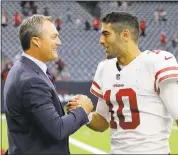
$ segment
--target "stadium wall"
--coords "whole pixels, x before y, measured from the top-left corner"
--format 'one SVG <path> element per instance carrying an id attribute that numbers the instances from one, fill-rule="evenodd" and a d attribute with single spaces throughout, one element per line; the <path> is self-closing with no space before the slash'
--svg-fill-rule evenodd
<path id="1" fill-rule="evenodd" d="M 60 81 L 56 82 L 56 90 L 58 94 L 58 96 L 63 105 L 64 106 L 71 97 L 77 94 L 82 94 L 86 95 L 91 99 L 94 104 L 98 103 L 97 102 L 97 98 L 93 95 L 90 93 L 90 89 L 92 82 L 77 82 L 63 81 Z M 4 111 L 3 94 L 4 82 L 2 82 L 1 85 L 1 113 L 5 112 Z"/>

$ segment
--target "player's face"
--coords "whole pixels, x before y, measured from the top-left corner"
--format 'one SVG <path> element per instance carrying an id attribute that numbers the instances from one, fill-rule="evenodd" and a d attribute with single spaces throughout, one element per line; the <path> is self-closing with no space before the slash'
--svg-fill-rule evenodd
<path id="1" fill-rule="evenodd" d="M 111 24 L 109 23 L 102 23 L 101 34 L 100 40 L 100 44 L 102 44 L 106 51 L 107 57 L 117 57 L 121 54 L 123 50 L 122 49 L 122 40 L 121 40 L 119 35 L 115 32 L 111 26 Z"/>
<path id="2" fill-rule="evenodd" d="M 40 52 L 42 60 L 44 60 L 44 62 L 50 61 L 58 59 L 57 48 L 60 44 L 61 46 L 61 42 L 58 36 L 59 35 L 57 30 L 56 29 L 56 28 L 52 22 L 48 21 L 44 21 L 42 28 L 42 31 L 40 39 Z"/>

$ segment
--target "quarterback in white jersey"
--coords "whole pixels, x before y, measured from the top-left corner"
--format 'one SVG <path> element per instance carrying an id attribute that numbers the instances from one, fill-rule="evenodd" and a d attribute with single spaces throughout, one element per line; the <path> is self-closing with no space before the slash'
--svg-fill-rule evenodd
<path id="1" fill-rule="evenodd" d="M 173 55 L 164 51 L 144 51 L 138 56 L 128 65 L 124 67 L 119 71 L 116 64 L 117 62 L 117 58 L 101 61 L 98 66 L 91 89 L 91 92 L 95 95 L 100 98 L 97 107 L 96 112 L 103 116 L 106 120 L 110 121 L 111 135 L 111 153 L 117 154 L 124 153 L 168 153 L 170 152 L 168 139 L 170 135 L 172 124 L 172 119 L 178 119 L 178 103 L 174 102 L 164 102 L 160 96 L 160 87 L 162 82 L 169 79 L 178 78 L 178 65 Z M 170 94 L 174 90 L 169 90 Z M 166 96 L 171 100 L 171 96 Z"/>
<path id="2" fill-rule="evenodd" d="M 152 154 L 159 153 L 166 154 L 170 154 L 169 143 L 168 139 L 170 135 L 173 119 L 178 123 L 178 86 L 177 82 L 178 74 L 178 65 L 174 56 L 169 52 L 157 50 L 155 51 L 148 51 L 140 52 L 138 45 L 139 28 L 138 19 L 134 16 L 128 13 L 123 13 L 113 12 L 108 14 L 102 19 L 102 23 L 100 43 L 102 44 L 106 51 L 107 55 L 114 58 L 100 62 L 97 68 L 91 88 L 91 93 L 92 93 L 99 98 L 97 103 L 96 112 L 92 112 L 89 116 L 90 122 L 87 126 L 96 131 L 102 131 L 106 130 L 108 126 L 106 122 L 109 122 L 111 131 L 111 154 L 117 154 L 127 153 L 143 154 L 147 153 Z"/>
<path id="3" fill-rule="evenodd" d="M 106 15 L 102 20 L 102 24 L 100 42 L 106 51 L 107 57 L 113 57 L 113 59 L 105 60 L 99 63 L 94 78 L 91 88 L 91 93 L 98 97 L 98 101 L 96 111 L 89 114 L 89 120 L 88 127 L 96 131 L 103 132 L 110 126 L 111 132 L 111 154 L 127 154 L 131 153 L 138 154 L 169 154 L 170 152 L 168 139 L 170 135 L 173 119 L 178 125 L 178 85 L 177 81 L 178 77 L 178 65 L 174 56 L 168 52 L 159 50 L 153 51 L 147 51 L 141 52 L 138 47 L 139 29 L 139 23 L 137 18 L 131 14 L 123 12 L 113 12 Z M 77 101 L 72 101 L 71 106 L 67 109 L 71 110 L 77 105 Z"/>

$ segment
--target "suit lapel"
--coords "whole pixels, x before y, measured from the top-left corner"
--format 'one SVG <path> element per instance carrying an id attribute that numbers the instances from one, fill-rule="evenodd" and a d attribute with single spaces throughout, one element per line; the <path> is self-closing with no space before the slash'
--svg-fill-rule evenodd
<path id="1" fill-rule="evenodd" d="M 22 55 L 20 61 L 25 64 L 30 68 L 36 72 L 49 86 L 50 87 L 54 90 L 55 95 L 56 95 L 60 105 L 62 108 L 61 108 L 64 113 L 64 111 L 62 105 L 58 97 L 58 95 L 54 86 L 50 80 L 47 76 L 41 69 L 38 65 L 31 60 L 23 56 Z"/>
<path id="2" fill-rule="evenodd" d="M 27 66 L 33 70 L 46 82 L 47 82 L 48 85 L 55 90 L 54 86 L 51 82 L 49 78 L 47 76 L 41 69 L 38 65 L 31 60 L 23 56 L 22 56 L 20 60 L 22 62 L 27 65 Z"/>

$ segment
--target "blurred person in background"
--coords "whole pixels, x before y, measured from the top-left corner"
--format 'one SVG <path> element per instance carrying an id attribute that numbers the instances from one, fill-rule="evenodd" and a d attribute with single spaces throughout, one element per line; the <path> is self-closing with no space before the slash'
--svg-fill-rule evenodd
<path id="1" fill-rule="evenodd" d="M 140 36 L 144 36 L 145 38 L 146 34 L 145 33 L 146 29 L 146 25 L 145 20 L 142 19 L 140 22 Z"/>
<path id="2" fill-rule="evenodd" d="M 67 8 L 66 12 L 65 13 L 67 18 L 66 22 L 68 23 L 69 22 L 73 23 L 72 14 L 72 12 L 70 8 Z"/>
<path id="3" fill-rule="evenodd" d="M 82 23 L 80 18 L 76 18 L 75 21 L 75 25 L 77 29 L 81 29 L 80 28 L 82 24 Z"/>
<path id="4" fill-rule="evenodd" d="M 30 7 L 31 5 L 31 10 L 32 14 L 38 14 L 39 12 L 39 10 L 37 5 L 33 0 L 33 4 L 32 2 L 32 0 L 30 4 L 31 4 Z"/>
<path id="5" fill-rule="evenodd" d="M 70 74 L 69 74 L 65 63 L 59 58 L 55 63 L 55 66 L 52 72 L 55 79 L 56 80 L 68 80 L 70 76 Z"/>
<path id="6" fill-rule="evenodd" d="M 22 8 L 22 12 L 24 16 L 29 16 L 30 12 L 30 4 L 29 3 L 25 3 L 24 7 Z"/>
<path id="7" fill-rule="evenodd" d="M 172 47 L 175 48 L 177 47 L 178 41 L 178 34 L 176 33 L 175 33 L 172 38 Z"/>
<path id="8" fill-rule="evenodd" d="M 101 61 L 98 65 L 90 91 L 98 98 L 97 108 L 95 112 L 92 112 L 88 115 L 90 122 L 86 125 L 90 128 L 96 131 L 101 132 L 105 131 L 110 125 L 111 139 L 111 154 L 170 154 L 169 141 L 170 134 L 173 122 L 174 119 L 178 125 L 178 87 L 177 83 L 178 77 L 178 64 L 173 54 L 167 51 L 155 50 L 152 51 L 148 50 L 141 52 L 138 47 L 139 31 L 139 25 L 138 18 L 130 13 L 122 12 L 113 12 L 106 15 L 102 20 L 102 24 L 100 42 L 104 48 L 107 56 L 116 57 L 113 59 L 108 59 Z M 74 99 L 72 106 L 67 104 L 67 111 L 73 111 L 74 107 L 78 105 L 77 100 Z"/>
<path id="9" fill-rule="evenodd" d="M 126 1 L 122 1 L 122 3 L 121 7 L 125 10 L 127 10 L 128 6 L 128 2 Z"/>
<path id="10" fill-rule="evenodd" d="M 59 38 L 59 34 L 51 18 L 51 17 L 40 15 L 34 15 L 25 19 L 20 27 L 19 36 L 23 51 L 21 58 L 17 60 L 9 72 L 4 87 L 4 106 L 8 132 L 8 142 L 9 146 L 8 150 L 8 154 L 70 154 L 69 147 L 69 136 L 79 129 L 82 126 L 88 122 L 88 115 L 93 108 L 91 100 L 86 96 L 82 95 L 77 97 L 79 104 L 74 110 L 66 115 L 59 99 L 49 70 L 47 67 L 46 63 L 50 61 L 54 61 L 58 59 L 57 48 L 62 44 Z"/>
<path id="11" fill-rule="evenodd" d="M 8 16 L 7 12 L 3 13 L 2 14 L 1 21 L 1 25 L 4 27 L 8 26 Z"/>
<path id="12" fill-rule="evenodd" d="M 44 13 L 42 13 L 46 16 L 49 16 L 49 10 L 46 6 L 44 9 Z"/>
<path id="13" fill-rule="evenodd" d="M 91 29 L 91 26 L 88 20 L 86 20 L 85 23 L 85 30 L 87 31 Z"/>
<path id="14" fill-rule="evenodd" d="M 97 17 L 95 17 L 93 21 L 93 25 L 92 25 L 94 30 L 98 31 L 100 27 L 100 19 Z"/>
<path id="15" fill-rule="evenodd" d="M 166 43 L 166 34 L 163 32 L 161 32 L 160 37 L 160 43 L 159 47 L 165 50 L 168 48 L 165 46 L 167 46 Z"/>
<path id="16" fill-rule="evenodd" d="M 167 21 L 166 17 L 167 13 L 167 11 L 165 11 L 162 7 L 160 10 L 159 8 L 160 20 L 161 21 Z"/>
<path id="17" fill-rule="evenodd" d="M 14 26 L 17 27 L 21 24 L 21 14 L 20 16 L 19 12 L 16 12 L 15 16 L 14 14 Z"/>
<path id="18" fill-rule="evenodd" d="M 154 18 L 157 25 L 160 23 L 160 15 L 159 8 L 157 8 L 154 13 Z"/>
<path id="19" fill-rule="evenodd" d="M 5 67 L 2 69 L 1 76 L 1 80 L 5 81 L 10 70 L 13 65 L 12 61 L 8 60 L 10 61 L 8 61 L 5 63 Z"/>
<path id="20" fill-rule="evenodd" d="M 28 1 L 21 1 L 20 4 L 21 7 L 23 8 L 27 2 Z"/>
<path id="21" fill-rule="evenodd" d="M 61 20 L 59 16 L 56 20 L 56 28 L 58 31 L 58 33 L 61 29 Z"/>

